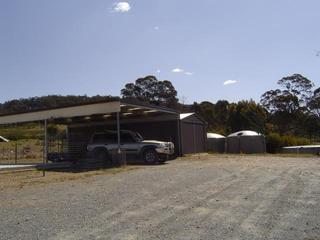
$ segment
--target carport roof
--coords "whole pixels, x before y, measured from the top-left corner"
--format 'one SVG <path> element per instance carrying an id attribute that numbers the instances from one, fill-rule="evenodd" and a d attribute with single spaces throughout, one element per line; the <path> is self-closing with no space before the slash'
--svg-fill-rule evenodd
<path id="1" fill-rule="evenodd" d="M 128 114 L 133 115 L 137 112 L 143 112 L 148 113 L 159 112 L 173 114 L 178 115 L 179 113 L 175 110 L 166 107 L 145 103 L 138 101 L 134 100 L 118 99 L 119 100 L 106 101 L 102 101 L 90 103 L 81 104 L 70 106 L 54 108 L 37 110 L 30 111 L 26 112 L 6 114 L 0 115 L 0 125 L 17 123 L 32 122 L 47 120 L 62 119 L 66 119 L 79 117 L 83 117 L 95 115 L 102 115 L 116 113 Z"/>

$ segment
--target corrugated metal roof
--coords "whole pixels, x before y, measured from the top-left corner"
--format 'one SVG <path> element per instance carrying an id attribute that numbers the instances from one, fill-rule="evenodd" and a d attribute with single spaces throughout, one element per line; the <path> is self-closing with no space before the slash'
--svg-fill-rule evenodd
<path id="1" fill-rule="evenodd" d="M 29 122 L 39 121 L 53 119 L 65 119 L 69 118 L 82 117 L 94 115 L 100 115 L 113 113 L 120 112 L 124 115 L 134 115 L 136 111 L 130 111 L 133 109 L 139 109 L 146 114 L 157 113 L 157 112 L 173 114 L 178 117 L 178 113 L 176 110 L 160 106 L 144 103 L 133 102 L 128 100 L 123 100 L 119 101 L 112 101 L 94 103 L 90 103 L 71 106 L 40 110 L 32 111 L 23 113 L 0 115 L 0 124 L 7 124 Z"/>
<path id="2" fill-rule="evenodd" d="M 48 110 L 37 111 L 17 114 L 12 114 L 8 115 L 0 116 L 0 124 L 7 124 L 38 121 L 49 119 L 66 118 L 74 117 L 87 116 L 95 114 L 103 114 L 115 112 L 120 111 L 120 101 L 115 101 L 113 102 L 99 103 L 82 105 L 76 106 L 71 107 L 59 108 Z"/>

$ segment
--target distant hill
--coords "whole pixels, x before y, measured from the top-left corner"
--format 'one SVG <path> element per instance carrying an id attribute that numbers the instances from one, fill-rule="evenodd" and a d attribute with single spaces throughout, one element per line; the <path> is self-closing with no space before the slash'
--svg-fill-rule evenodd
<path id="1" fill-rule="evenodd" d="M 107 101 L 118 100 L 118 97 L 106 96 L 102 96 L 98 95 L 90 97 L 85 95 L 81 96 L 71 95 L 64 96 L 58 95 L 47 95 L 49 96 L 36 97 L 16 99 L 5 102 L 0 104 L 0 115 L 3 114 L 17 113 L 30 111 L 46 109 L 50 108 L 65 107 L 80 104 L 90 103 L 102 101 Z"/>

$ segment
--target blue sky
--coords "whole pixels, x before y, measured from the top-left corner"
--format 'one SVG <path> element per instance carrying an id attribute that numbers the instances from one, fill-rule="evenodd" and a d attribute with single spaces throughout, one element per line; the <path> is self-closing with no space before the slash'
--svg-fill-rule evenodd
<path id="1" fill-rule="evenodd" d="M 313 81 L 316 85 L 320 86 L 320 57 L 315 56 L 320 49 L 320 33 L 319 29 L 320 17 L 320 0 L 314 0 L 138 0 L 126 1 L 92 0 L 0 0 L 0 102 L 16 98 L 56 94 L 119 95 L 122 87 L 128 82 L 132 82 L 139 77 L 151 74 L 162 80 L 166 79 L 172 82 L 185 102 L 226 99 L 230 101 L 249 99 L 259 100 L 262 93 L 276 87 L 276 81 L 284 76 L 296 73 L 301 73 Z"/>

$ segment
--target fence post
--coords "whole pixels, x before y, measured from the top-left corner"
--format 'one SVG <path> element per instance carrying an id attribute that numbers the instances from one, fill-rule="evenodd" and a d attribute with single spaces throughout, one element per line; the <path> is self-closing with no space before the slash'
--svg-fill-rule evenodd
<path id="1" fill-rule="evenodd" d="M 15 144 L 15 164 L 17 164 L 18 156 L 18 139 L 16 139 Z"/>

